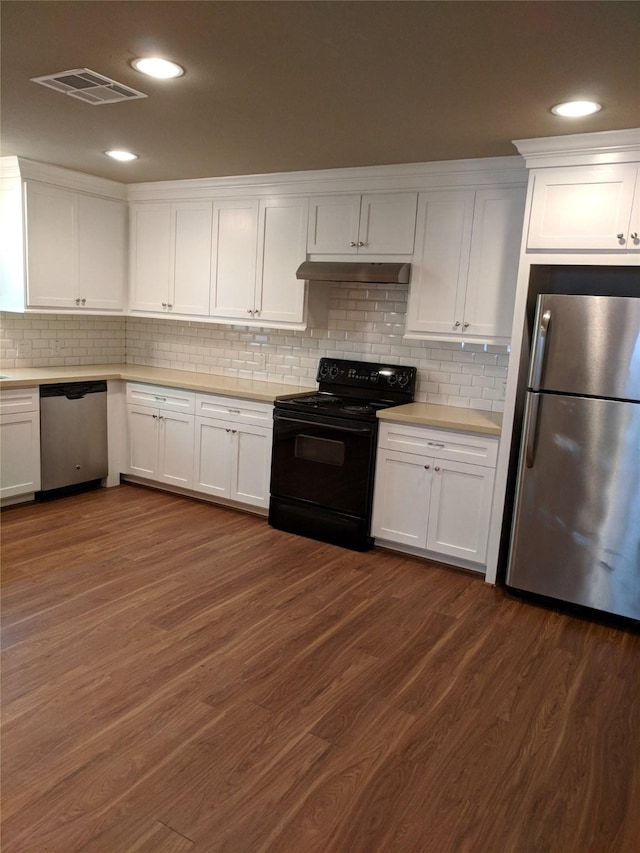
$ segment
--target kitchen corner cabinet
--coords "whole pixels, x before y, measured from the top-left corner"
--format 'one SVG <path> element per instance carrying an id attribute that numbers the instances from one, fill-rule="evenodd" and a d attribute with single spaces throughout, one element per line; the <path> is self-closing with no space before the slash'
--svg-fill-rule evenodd
<path id="1" fill-rule="evenodd" d="M 306 256 L 305 250 L 308 214 L 308 199 L 299 197 L 278 197 L 261 199 L 222 200 L 213 204 L 212 280 L 209 315 L 252 325 L 302 325 L 305 320 L 305 285 L 295 277 L 296 270 Z"/>
<path id="2" fill-rule="evenodd" d="M 209 313 L 212 225 L 212 201 L 168 203 L 162 202 L 135 203 L 130 206 L 130 308 L 132 312 L 161 313 L 176 315 L 201 316 Z"/>
<path id="3" fill-rule="evenodd" d="M 25 181 L 26 271 L 26 306 L 30 308 L 110 312 L 123 310 L 125 289 L 126 225 L 126 205 L 118 200 L 83 194 L 36 181 Z"/>
<path id="4" fill-rule="evenodd" d="M 436 191 L 421 193 L 418 202 L 416 250 L 409 293 L 405 335 L 409 338 L 420 338 L 475 342 L 509 343 L 515 296 L 526 190 L 523 186 L 473 190 Z"/>
<path id="5" fill-rule="evenodd" d="M 184 488 L 191 488 L 193 463 L 195 393 L 153 386 L 131 384 L 127 386 L 128 456 L 127 473 L 154 481 Z"/>
<path id="6" fill-rule="evenodd" d="M 39 387 L 34 387 L 15 389 L 7 389 L 0 392 L 0 498 L 3 503 L 12 503 L 11 499 L 30 494 L 40 490 L 40 433 L 39 410 Z"/>
<path id="7" fill-rule="evenodd" d="M 197 393 L 196 402 L 194 471 L 194 489 L 216 497 L 266 509 L 269 504 L 270 470 L 272 442 L 272 406 L 266 403 L 239 400 Z"/>
<path id="8" fill-rule="evenodd" d="M 307 251 L 312 254 L 345 254 L 370 255 L 399 254 L 409 255 L 413 253 L 415 236 L 417 193 L 413 192 L 355 195 L 332 195 L 311 197 L 310 208 Z"/>
<path id="9" fill-rule="evenodd" d="M 640 251 L 640 167 L 636 164 L 616 164 L 534 169 L 531 178 L 533 185 L 531 209 L 527 233 L 527 250 L 597 250 L 617 252 Z"/>
<path id="10" fill-rule="evenodd" d="M 380 428 L 375 479 L 372 525 L 372 536 L 387 542 L 407 546 L 444 561 L 482 570 L 486 558 L 498 439 L 489 437 L 394 423 L 383 423 Z"/>

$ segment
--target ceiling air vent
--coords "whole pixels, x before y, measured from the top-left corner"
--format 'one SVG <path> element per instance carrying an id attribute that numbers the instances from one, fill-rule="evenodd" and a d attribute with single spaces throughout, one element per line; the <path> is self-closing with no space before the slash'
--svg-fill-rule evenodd
<path id="1" fill-rule="evenodd" d="M 119 102 L 147 97 L 147 95 L 118 82 L 85 68 L 66 71 L 54 74 L 31 78 L 32 81 L 93 105 Z"/>

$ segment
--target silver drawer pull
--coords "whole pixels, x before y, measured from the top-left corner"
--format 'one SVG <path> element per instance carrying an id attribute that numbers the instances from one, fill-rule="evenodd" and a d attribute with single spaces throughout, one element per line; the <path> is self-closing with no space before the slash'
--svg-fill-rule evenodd
<path id="1" fill-rule="evenodd" d="M 442 448 L 446 447 L 445 446 L 445 444 L 436 442 L 428 441 L 428 446 Z"/>
<path id="2" fill-rule="evenodd" d="M 236 414 L 238 415 L 240 414 L 240 410 L 238 409 L 230 409 L 232 408 L 228 409 L 228 412 L 232 414 Z"/>

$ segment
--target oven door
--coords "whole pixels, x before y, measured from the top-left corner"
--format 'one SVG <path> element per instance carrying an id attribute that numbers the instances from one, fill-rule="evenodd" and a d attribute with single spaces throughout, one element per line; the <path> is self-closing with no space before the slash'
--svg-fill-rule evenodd
<path id="1" fill-rule="evenodd" d="M 371 504 L 376 430 L 376 423 L 352 421 L 315 415 L 286 413 L 275 410 L 274 415 L 274 429 L 271 483 L 271 495 L 278 497 L 304 501 L 339 512 L 362 517 L 368 516 Z"/>

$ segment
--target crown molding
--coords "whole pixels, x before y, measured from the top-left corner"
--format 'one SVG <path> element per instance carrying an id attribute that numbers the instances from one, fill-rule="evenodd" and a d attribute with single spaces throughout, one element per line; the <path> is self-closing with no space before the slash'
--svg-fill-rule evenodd
<path id="1" fill-rule="evenodd" d="M 547 167 L 571 165 L 596 165 L 610 163 L 634 162 L 640 160 L 640 128 L 630 128 L 617 130 L 520 140 L 514 140 L 513 143 L 525 160 L 527 168 Z"/>
<path id="2" fill-rule="evenodd" d="M 126 185 L 103 178 L 49 164 L 46 164 L 20 157 L 11 156 L 0 158 L 0 176 L 4 178 L 17 178 L 34 180 L 55 185 L 67 189 L 71 189 L 120 200 L 126 200 Z"/>

